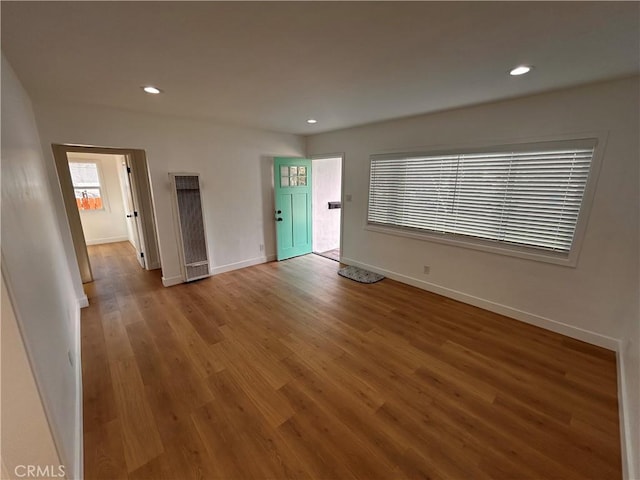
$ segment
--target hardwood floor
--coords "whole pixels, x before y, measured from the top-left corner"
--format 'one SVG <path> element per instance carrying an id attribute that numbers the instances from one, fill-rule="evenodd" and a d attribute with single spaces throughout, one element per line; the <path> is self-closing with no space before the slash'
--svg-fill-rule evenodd
<path id="1" fill-rule="evenodd" d="M 87 286 L 91 306 L 82 311 L 82 356 L 84 391 L 85 477 L 89 479 L 362 479 L 423 478 L 428 479 L 621 478 L 615 358 L 614 353 L 390 280 L 364 286 L 336 275 L 339 263 L 314 255 L 238 270 L 193 283 L 163 289 L 159 273 L 141 270 L 128 243 L 88 247 L 96 281 Z"/>

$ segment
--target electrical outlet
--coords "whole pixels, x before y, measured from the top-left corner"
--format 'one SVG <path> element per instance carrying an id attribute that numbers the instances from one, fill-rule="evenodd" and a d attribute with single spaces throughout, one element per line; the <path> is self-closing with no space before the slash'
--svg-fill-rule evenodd
<path id="1" fill-rule="evenodd" d="M 426 274 L 430 274 L 430 266 L 424 265 L 423 269 L 423 273 Z"/>

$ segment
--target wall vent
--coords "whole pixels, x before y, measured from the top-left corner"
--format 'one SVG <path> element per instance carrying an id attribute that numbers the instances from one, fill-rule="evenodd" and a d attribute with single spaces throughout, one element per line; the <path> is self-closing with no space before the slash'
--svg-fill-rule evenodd
<path id="1" fill-rule="evenodd" d="M 184 281 L 190 281 L 209 276 L 209 260 L 207 250 L 206 232 L 204 222 L 199 178 L 198 174 L 184 173 L 169 173 L 175 200 L 179 245 Z"/>

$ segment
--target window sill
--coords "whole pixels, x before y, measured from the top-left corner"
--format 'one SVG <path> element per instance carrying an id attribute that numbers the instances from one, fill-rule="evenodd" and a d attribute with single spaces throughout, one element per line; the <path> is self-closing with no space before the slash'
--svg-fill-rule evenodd
<path id="1" fill-rule="evenodd" d="M 540 262 L 575 268 L 577 264 L 577 253 L 575 245 L 568 257 L 560 254 L 554 255 L 551 251 L 549 253 L 515 245 L 500 244 L 475 238 L 425 232 L 413 231 L 400 228 L 387 227 L 378 225 L 365 224 L 365 230 L 384 234 L 403 237 L 432 242 L 507 256 L 515 257 Z"/>

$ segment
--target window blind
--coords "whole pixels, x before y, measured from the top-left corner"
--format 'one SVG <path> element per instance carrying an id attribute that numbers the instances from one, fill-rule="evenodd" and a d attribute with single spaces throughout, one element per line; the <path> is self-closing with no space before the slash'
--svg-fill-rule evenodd
<path id="1" fill-rule="evenodd" d="M 571 248 L 595 147 L 595 139 L 568 142 L 550 142 L 444 154 L 406 154 L 372 155 L 371 160 L 368 224 L 469 237 L 567 254 Z"/>
<path id="2" fill-rule="evenodd" d="M 100 184 L 97 164 L 95 163 L 69 162 L 69 167 L 73 185 L 83 187 L 100 187 Z"/>

